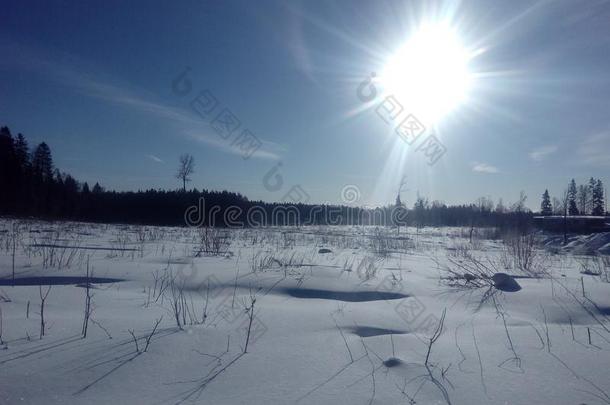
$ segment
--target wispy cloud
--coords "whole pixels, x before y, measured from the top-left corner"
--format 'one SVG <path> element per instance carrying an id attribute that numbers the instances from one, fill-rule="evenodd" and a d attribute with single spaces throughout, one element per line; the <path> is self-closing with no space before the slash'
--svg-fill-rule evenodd
<path id="1" fill-rule="evenodd" d="M 472 162 L 471 165 L 472 171 L 482 173 L 486 173 L 490 174 L 497 173 L 499 172 L 498 168 L 489 164 L 481 162 Z"/>
<path id="2" fill-rule="evenodd" d="M 39 74 L 44 75 L 57 82 L 74 89 L 86 96 L 103 100 L 110 103 L 124 106 L 136 111 L 152 115 L 165 120 L 170 120 L 180 125 L 182 135 L 188 138 L 202 141 L 207 145 L 228 153 L 239 155 L 244 154 L 237 147 L 233 147 L 229 141 L 213 135 L 194 135 L 212 132 L 209 123 L 198 117 L 194 113 L 187 109 L 171 106 L 157 100 L 154 95 L 132 89 L 127 86 L 100 74 L 91 75 L 93 69 L 74 57 L 63 55 L 67 63 L 56 62 L 56 58 L 34 49 L 13 43 L 9 44 L 0 42 L 0 51 L 4 54 L 19 55 L 18 58 L 0 61 L 0 67 L 10 65 L 19 69 L 33 71 Z M 280 154 L 285 148 L 273 142 L 258 138 L 263 144 L 252 156 L 253 158 L 268 159 L 278 159 Z"/>
<path id="3" fill-rule="evenodd" d="M 610 129 L 592 134 L 586 137 L 577 148 L 577 156 L 580 163 L 593 166 L 610 166 Z"/>
<path id="4" fill-rule="evenodd" d="M 146 155 L 146 157 L 155 162 L 161 164 L 166 163 L 163 160 L 156 156 L 151 154 Z"/>
<path id="5" fill-rule="evenodd" d="M 231 144 L 230 142 L 219 137 L 218 135 L 212 134 L 206 131 L 194 130 L 189 130 L 185 132 L 190 138 L 214 147 L 226 153 L 243 156 L 243 151 L 236 145 Z M 280 159 L 281 153 L 286 151 L 285 147 L 276 143 L 268 141 L 263 141 L 263 146 L 256 150 L 251 156 L 255 158 L 263 159 L 276 160 Z"/>
<path id="6" fill-rule="evenodd" d="M 539 162 L 545 159 L 550 155 L 554 153 L 559 149 L 556 145 L 546 145 L 548 146 L 543 146 L 533 150 L 529 153 L 529 156 L 531 160 Z"/>

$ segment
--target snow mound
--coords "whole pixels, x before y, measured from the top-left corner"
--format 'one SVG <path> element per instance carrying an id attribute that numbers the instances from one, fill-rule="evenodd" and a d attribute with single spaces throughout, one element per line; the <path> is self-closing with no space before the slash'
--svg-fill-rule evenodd
<path id="1" fill-rule="evenodd" d="M 598 249 L 598 251 L 599 253 L 605 255 L 610 255 L 610 242 Z"/>
<path id="2" fill-rule="evenodd" d="M 581 255 L 606 254 L 606 255 L 610 254 L 610 232 L 604 232 L 585 235 L 569 236 L 567 245 L 563 245 L 563 236 L 552 236 L 545 239 L 543 243 L 545 247 L 558 249 L 563 251 Z"/>

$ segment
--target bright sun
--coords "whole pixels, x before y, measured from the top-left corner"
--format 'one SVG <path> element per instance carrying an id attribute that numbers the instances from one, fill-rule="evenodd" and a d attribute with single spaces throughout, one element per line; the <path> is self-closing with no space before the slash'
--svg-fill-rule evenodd
<path id="1" fill-rule="evenodd" d="M 396 54 L 390 58 L 380 78 L 385 91 L 389 95 L 394 95 L 407 111 L 414 114 L 420 119 L 430 124 L 437 121 L 465 100 L 471 85 L 471 76 L 468 70 L 469 53 L 460 42 L 459 38 L 451 27 L 441 24 L 429 24 L 421 27 Z"/>

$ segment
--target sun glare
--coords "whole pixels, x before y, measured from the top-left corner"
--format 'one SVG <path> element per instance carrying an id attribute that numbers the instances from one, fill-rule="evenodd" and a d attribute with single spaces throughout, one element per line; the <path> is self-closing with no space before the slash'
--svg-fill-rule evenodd
<path id="1" fill-rule="evenodd" d="M 457 34 L 450 26 L 441 24 L 428 24 L 420 27 L 417 31 L 388 61 L 380 79 L 387 95 L 394 95 L 407 111 L 417 115 L 421 119 L 431 124 L 437 121 L 465 100 L 471 85 L 471 76 L 468 70 L 469 53 L 461 43 Z"/>

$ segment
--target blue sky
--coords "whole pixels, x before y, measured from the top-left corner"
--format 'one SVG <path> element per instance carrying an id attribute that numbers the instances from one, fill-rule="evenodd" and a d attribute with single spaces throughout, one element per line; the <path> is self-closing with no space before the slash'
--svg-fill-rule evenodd
<path id="1" fill-rule="evenodd" d="M 514 202 L 522 189 L 529 195 L 528 205 L 535 209 L 545 188 L 558 196 L 572 176 L 582 183 L 592 175 L 610 184 L 610 3 L 606 1 L 493 2 L 484 0 L 456 2 L 281 1 L 103 2 L 3 2 L 0 30 L 0 123 L 26 135 L 32 144 L 44 140 L 51 145 L 57 167 L 83 181 L 98 182 L 111 189 L 179 188 L 180 184 L 174 177 L 180 153 L 192 153 L 197 163 L 191 187 L 238 191 L 253 199 L 280 200 L 297 184 L 309 195 L 311 202 L 339 202 L 346 184 L 359 187 L 358 203 L 374 205 L 393 202 L 401 177 L 408 179 L 402 198 L 411 206 L 417 193 L 446 203 L 468 203 L 483 195 Z M 391 55 L 409 38 L 418 22 L 442 17 L 450 19 L 465 46 L 478 50 L 469 67 L 476 75 L 468 100 L 437 123 L 434 130 L 447 152 L 432 166 L 415 145 L 406 145 L 371 108 L 366 108 L 356 94 L 359 83 L 371 73 L 381 71 Z M 242 124 L 238 130 L 249 129 L 263 145 L 247 160 L 238 148 L 218 135 L 207 120 L 197 115 L 188 103 L 204 89 L 216 98 L 219 110 L 229 108 Z M 184 97 L 172 92 L 172 81 L 188 67 L 193 90 Z M 275 187 L 265 186 L 265 176 L 275 167 L 283 182 Z"/>

